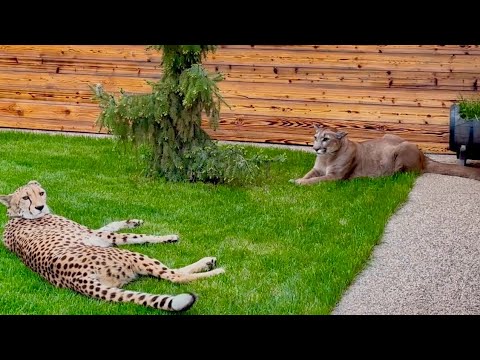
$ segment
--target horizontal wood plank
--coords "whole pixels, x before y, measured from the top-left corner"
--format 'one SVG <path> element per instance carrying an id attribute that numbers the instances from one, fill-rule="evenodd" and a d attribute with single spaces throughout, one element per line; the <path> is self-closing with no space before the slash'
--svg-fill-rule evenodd
<path id="1" fill-rule="evenodd" d="M 395 87 L 408 88 L 425 87 L 435 89 L 473 90 L 477 87 L 479 74 L 475 72 L 471 73 L 446 72 L 408 71 L 397 70 L 387 71 L 374 70 L 366 71 L 359 69 L 344 69 L 340 71 L 336 69 L 294 66 L 273 65 L 228 65 L 222 64 L 218 65 L 206 63 L 206 68 L 211 71 L 218 71 L 224 74 L 227 80 L 260 82 L 291 83 L 317 83 L 339 85 L 338 82 L 342 82 L 341 86 L 384 87 L 390 88 Z M 160 66 L 149 66 L 145 63 L 141 64 L 130 64 L 126 62 L 112 63 L 93 62 L 87 63 L 77 62 L 65 62 L 60 60 L 26 59 L 19 56 L 14 58 L 4 58 L 0 57 L 0 72 L 10 73 L 14 72 L 64 74 L 99 76 L 132 77 L 154 79 L 158 80 L 162 74 Z"/>
<path id="2" fill-rule="evenodd" d="M 60 59 L 48 59 L 27 57 L 23 56 L 11 57 L 2 57 L 0 53 L 0 72 L 18 72 L 37 73 L 66 74 L 107 76 L 160 78 L 161 74 L 161 68 L 159 63 L 134 62 L 122 61 L 113 62 L 97 61 L 93 60 L 89 61 L 81 61 L 77 60 L 67 61 Z"/>
<path id="3" fill-rule="evenodd" d="M 401 69 L 411 71 L 431 71 L 446 72 L 479 70 L 480 66 L 480 56 L 464 55 L 431 54 L 422 55 L 400 54 L 363 54 L 341 53 L 337 52 L 333 53 L 297 52 L 290 50 L 279 51 L 273 50 L 256 50 L 246 51 L 242 49 L 223 49 L 217 53 L 209 56 L 206 63 L 215 64 L 229 64 L 233 65 L 240 64 L 258 65 L 275 64 L 286 66 L 297 66 L 321 68 L 350 69 L 379 70 L 391 71 Z"/>
<path id="4" fill-rule="evenodd" d="M 302 136 L 287 134 L 271 133 L 267 131 L 256 132 L 248 130 L 241 130 L 234 132 L 219 129 L 215 131 L 207 129 L 208 134 L 218 140 L 250 142 L 269 143 L 291 145 L 308 145 L 310 140 L 308 136 Z M 430 142 L 426 143 L 416 143 L 421 150 L 428 152 L 452 154 L 452 152 L 448 150 L 447 144 L 439 143 L 433 143 Z M 352 141 L 362 141 L 369 139 L 365 137 L 360 138 L 350 137 Z"/>
<path id="5" fill-rule="evenodd" d="M 283 50 L 306 51 L 329 52 L 336 52 L 340 51 L 344 52 L 361 53 L 380 53 L 421 54 L 425 53 L 430 54 L 466 55 L 470 54 L 475 55 L 480 55 L 480 45 L 221 45 L 220 49 L 229 49 L 227 48 L 249 50 L 253 49 L 262 50 Z"/>
<path id="6" fill-rule="evenodd" d="M 367 88 L 371 87 L 382 88 L 398 88 L 405 90 L 422 88 L 427 89 L 477 91 L 480 74 L 476 73 L 443 72 L 413 71 L 404 71 L 400 70 L 386 71 L 373 70 L 367 71 L 359 69 L 346 69 L 342 70 L 323 68 L 311 68 L 270 65 L 259 66 L 245 65 L 219 65 L 207 64 L 206 68 L 210 71 L 222 72 L 227 80 L 257 83 L 262 82 L 276 83 L 280 86 L 293 83 L 318 84 L 336 86 L 340 88 L 357 87 Z"/>
<path id="7" fill-rule="evenodd" d="M 462 96 L 470 96 L 471 92 L 467 91 L 438 90 L 420 89 L 413 91 L 407 91 L 403 89 L 393 88 L 388 89 L 372 88 L 367 89 L 360 87 L 344 89 L 337 86 L 318 84 L 285 84 L 281 86 L 276 84 L 264 83 L 253 83 L 246 86 L 244 82 L 223 81 L 219 86 L 220 89 L 225 96 L 232 97 L 239 97 L 247 99 L 269 99 L 307 101 L 352 104 L 368 104 L 381 105 L 386 103 L 390 103 L 402 106 L 437 107 L 441 108 L 450 106 L 452 102 L 457 100 Z"/>
<path id="8" fill-rule="evenodd" d="M 289 102 L 283 101 L 254 99 L 254 101 L 247 99 L 236 99 L 234 103 L 230 103 L 231 107 L 230 109 L 224 106 L 222 109 L 222 114 L 239 114 L 262 115 L 280 117 L 304 117 L 308 118 L 315 117 L 319 119 L 327 120 L 342 119 L 349 118 L 353 120 L 376 121 L 415 124 L 447 124 L 449 119 L 449 109 L 441 108 L 410 107 L 395 105 L 378 105 L 372 106 L 353 104 L 332 104 L 316 102 L 299 102 L 293 101 Z"/>
<path id="9" fill-rule="evenodd" d="M 99 83 L 103 85 L 106 91 L 113 92 L 117 92 L 122 88 L 127 89 L 132 92 L 147 92 L 151 91 L 151 86 L 147 84 L 147 80 L 154 80 L 156 79 L 125 77 L 85 75 L 63 74 L 30 73 L 20 72 L 15 73 L 11 72 L 10 73 L 0 72 L 0 89 L 37 89 L 41 88 L 45 89 L 66 90 L 79 90 L 90 91 L 89 85 L 95 85 Z"/>
<path id="10" fill-rule="evenodd" d="M 101 129 L 89 120 L 80 120 L 66 121 L 63 119 L 53 119 L 24 117 L 13 116 L 9 116 L 2 114 L 0 117 L 0 127 L 19 129 L 48 130 L 53 131 L 81 132 L 84 133 L 107 133 L 106 129 Z"/>
<path id="11" fill-rule="evenodd" d="M 19 55 L 43 58 L 82 59 L 93 59 L 91 60 L 105 59 L 123 61 L 161 61 L 161 55 L 153 50 L 146 50 L 146 46 L 140 45 L 50 45 L 0 45 L 0 55 L 4 56 L 8 55 L 14 57 Z"/>
<path id="12" fill-rule="evenodd" d="M 91 123 L 95 122 L 101 109 L 97 106 L 84 104 L 80 105 L 74 105 L 48 102 L 38 101 L 13 101 L 4 99 L 0 99 L 0 117 L 4 116 L 34 119 L 51 119 L 61 120 L 66 122 L 74 120 L 75 121 L 86 121 Z"/>
<path id="13" fill-rule="evenodd" d="M 272 132 L 279 133 L 290 133 L 295 134 L 310 135 L 309 144 L 312 144 L 315 124 L 338 130 L 346 131 L 350 135 L 358 138 L 363 136 L 367 138 L 381 137 L 385 134 L 392 134 L 407 138 L 416 142 L 434 142 L 447 143 L 449 136 L 449 127 L 446 125 L 428 125 L 404 124 L 348 120 L 328 121 L 322 121 L 315 118 L 278 118 L 266 116 L 233 116 L 223 116 L 219 124 L 222 129 L 231 129 L 232 131 L 245 130 L 261 131 L 263 129 L 267 129 Z M 207 126 L 206 119 L 203 124 Z"/>

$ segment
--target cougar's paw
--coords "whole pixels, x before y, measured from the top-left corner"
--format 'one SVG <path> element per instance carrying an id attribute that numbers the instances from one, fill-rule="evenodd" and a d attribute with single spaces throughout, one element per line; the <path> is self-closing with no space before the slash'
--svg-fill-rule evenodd
<path id="1" fill-rule="evenodd" d="M 128 219 L 125 223 L 127 228 L 133 228 L 141 226 L 144 222 L 143 220 L 133 219 Z"/>
<path id="2" fill-rule="evenodd" d="M 301 185 L 306 183 L 304 179 L 300 178 L 298 179 L 291 179 L 293 180 L 292 182 L 297 185 Z"/>
<path id="3" fill-rule="evenodd" d="M 305 180 L 301 178 L 297 178 L 299 179 L 290 179 L 289 182 L 297 185 L 305 184 Z"/>

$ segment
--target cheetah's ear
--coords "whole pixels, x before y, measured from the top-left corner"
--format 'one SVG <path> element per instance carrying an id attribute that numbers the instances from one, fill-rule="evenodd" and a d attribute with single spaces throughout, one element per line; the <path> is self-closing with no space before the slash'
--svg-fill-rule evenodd
<path id="1" fill-rule="evenodd" d="M 10 203 L 12 196 L 13 195 L 0 195 L 0 203 L 4 204 L 5 206 L 10 207 Z"/>
<path id="2" fill-rule="evenodd" d="M 29 181 L 27 185 L 34 185 L 41 186 L 39 182 L 35 180 L 30 180 L 32 181 Z"/>

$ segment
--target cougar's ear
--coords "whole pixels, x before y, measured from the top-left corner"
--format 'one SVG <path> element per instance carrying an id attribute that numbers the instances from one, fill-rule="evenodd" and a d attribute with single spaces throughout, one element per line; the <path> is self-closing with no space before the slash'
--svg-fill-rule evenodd
<path id="1" fill-rule="evenodd" d="M 324 127 L 323 125 L 319 125 L 314 123 L 313 125 L 315 130 L 315 131 L 319 131 L 320 130 Z"/>
<path id="2" fill-rule="evenodd" d="M 337 132 L 335 136 L 336 136 L 337 139 L 341 139 L 347 135 L 347 133 L 342 131 L 338 131 L 340 132 Z"/>
<path id="3" fill-rule="evenodd" d="M 0 195 L 0 203 L 4 204 L 7 208 L 8 207 L 10 206 L 10 202 L 12 197 L 11 195 Z"/>

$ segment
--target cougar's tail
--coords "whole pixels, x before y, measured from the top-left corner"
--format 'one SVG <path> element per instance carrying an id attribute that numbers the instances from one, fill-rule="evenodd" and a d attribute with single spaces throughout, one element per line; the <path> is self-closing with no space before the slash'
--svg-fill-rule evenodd
<path id="1" fill-rule="evenodd" d="M 480 168 L 474 168 L 456 164 L 450 164 L 442 163 L 435 161 L 431 159 L 426 159 L 426 166 L 423 172 L 429 173 L 433 173 L 454 176 L 462 177 L 467 178 L 478 180 L 480 181 Z"/>

